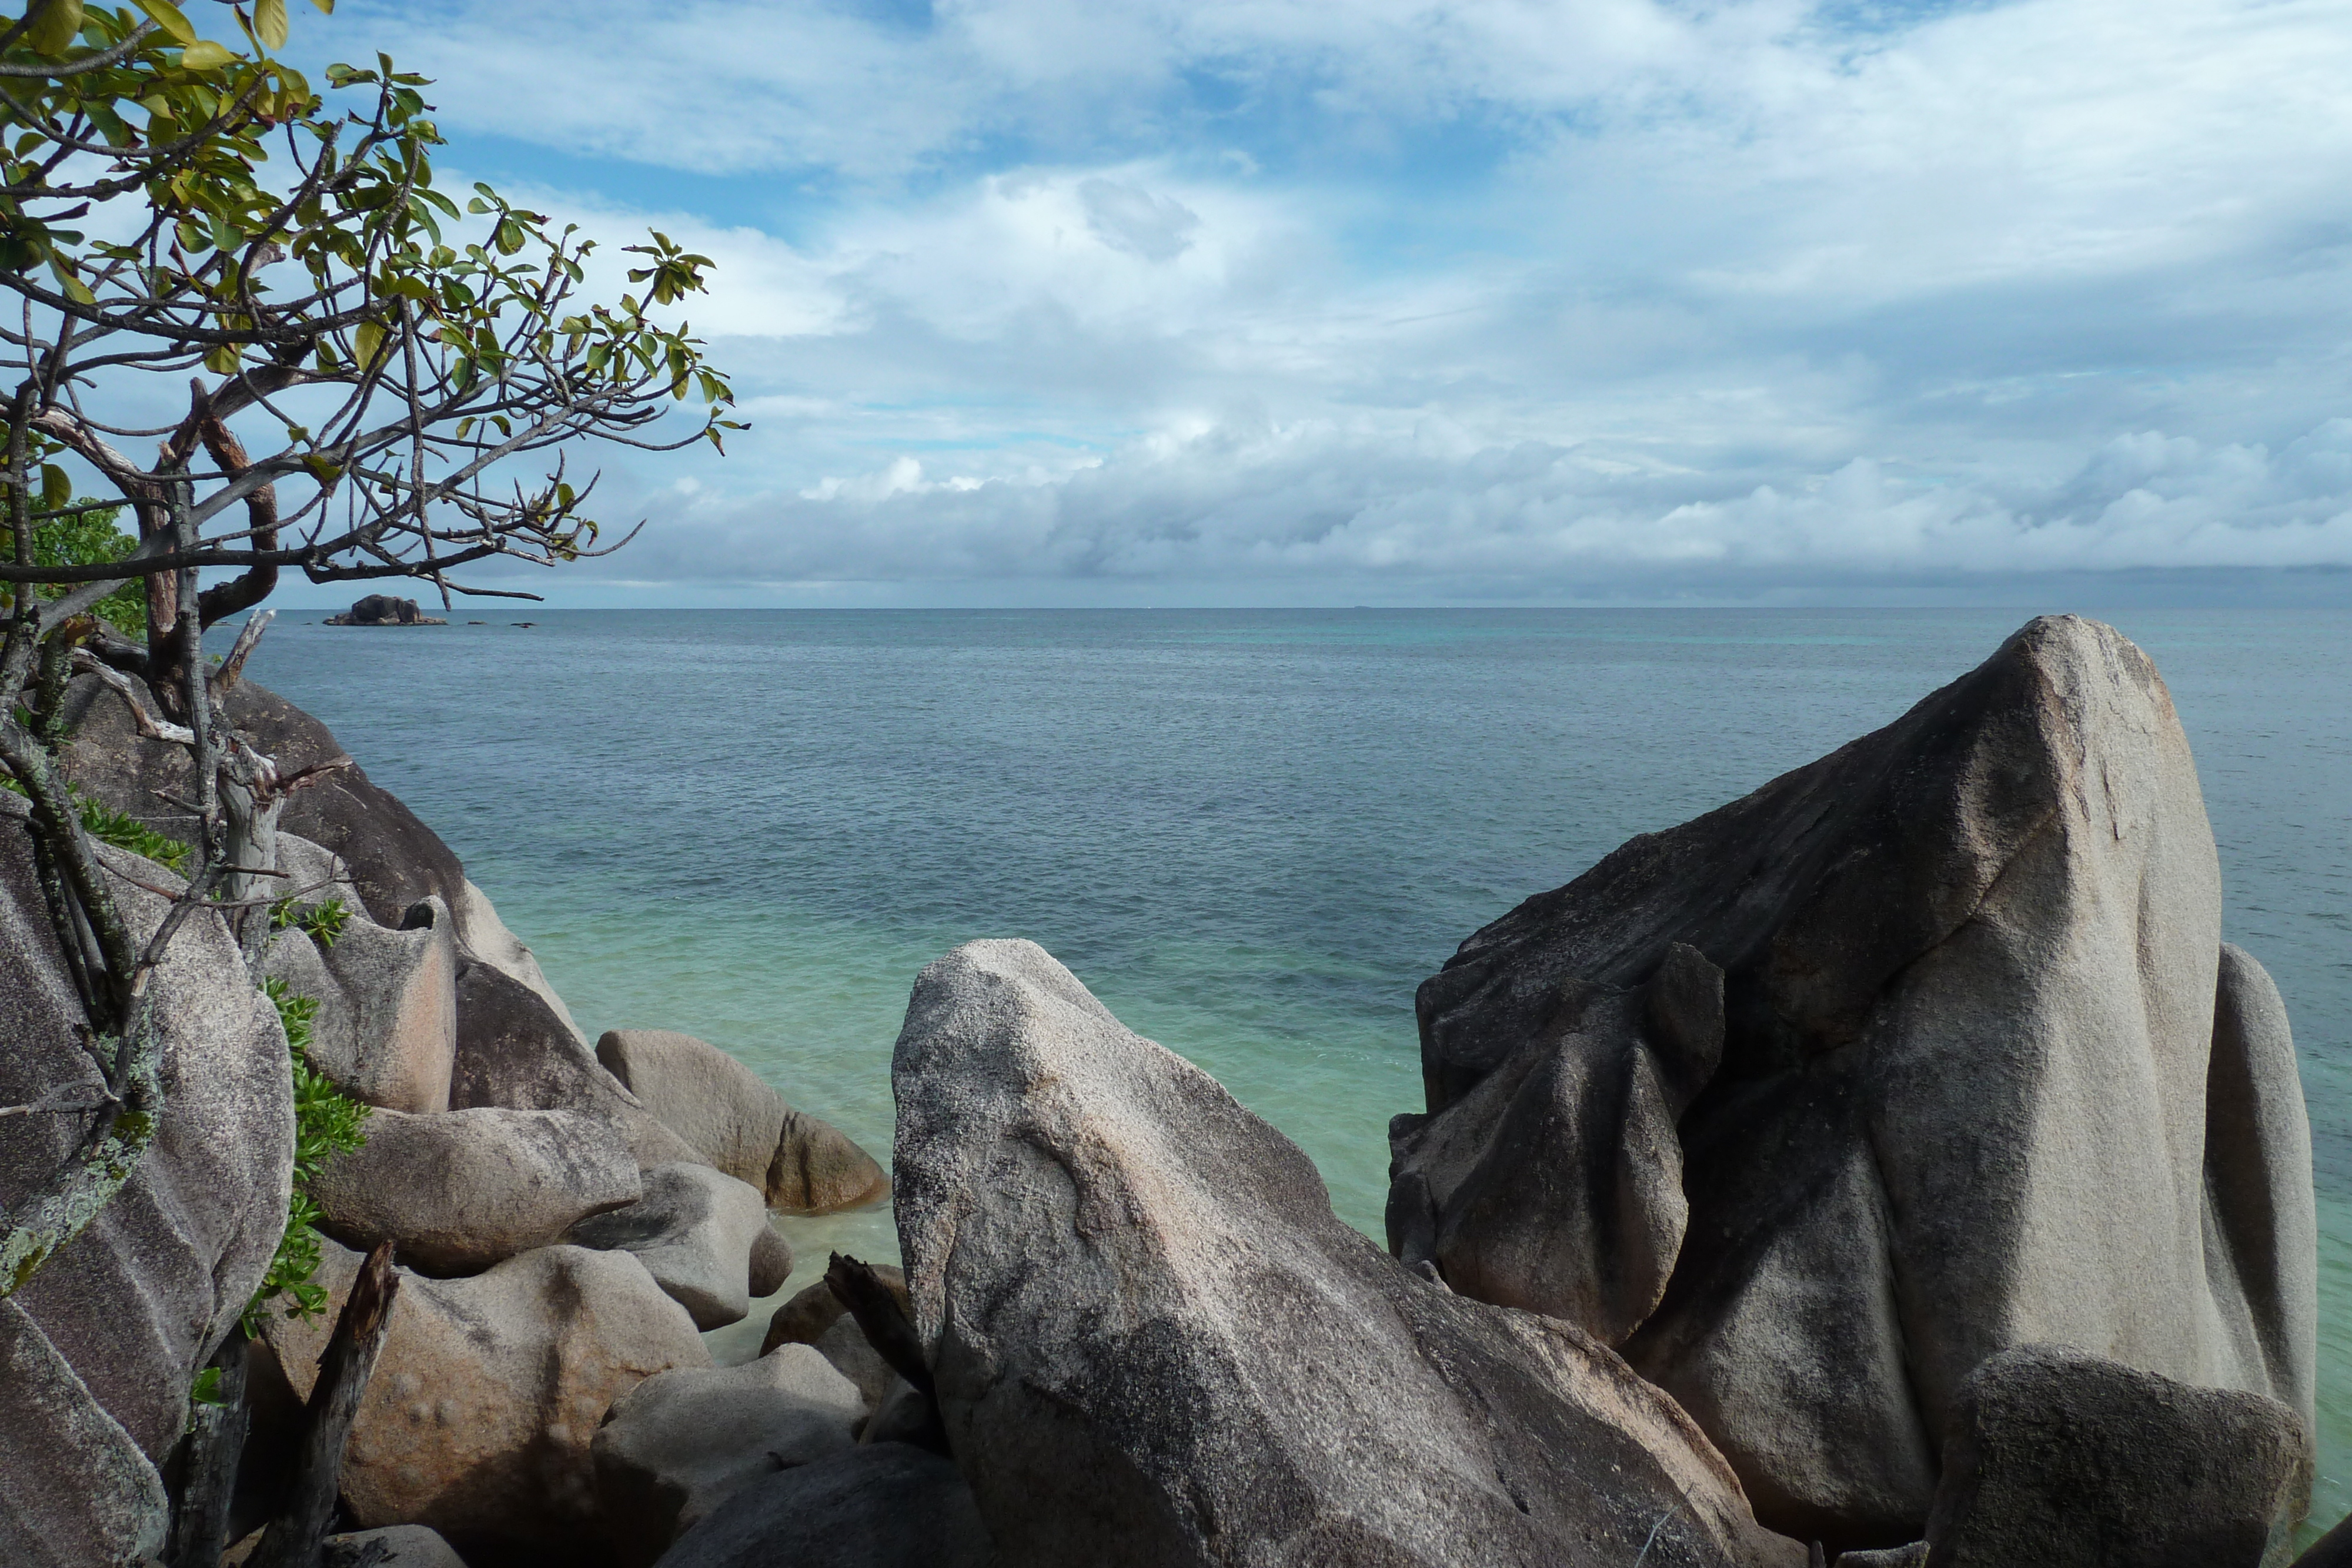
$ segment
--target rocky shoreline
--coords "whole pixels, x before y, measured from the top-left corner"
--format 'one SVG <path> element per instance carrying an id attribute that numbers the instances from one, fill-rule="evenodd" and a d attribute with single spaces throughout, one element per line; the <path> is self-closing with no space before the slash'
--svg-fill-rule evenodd
<path id="1" fill-rule="evenodd" d="M 261 967 L 278 994 L 308 998 L 306 1061 L 367 1111 L 364 1139 L 303 1184 L 320 1218 L 314 1314 L 268 1308 L 237 1364 L 249 1414 L 229 1539 L 246 1537 L 278 1507 L 330 1337 L 374 1249 L 394 1261 L 389 1322 L 341 1458 L 335 1561 L 440 1568 L 1185 1564 L 2284 1564 L 2311 1486 L 2317 1260 L 2309 1138 L 2284 1008 L 2254 958 L 2221 942 L 2220 870 L 2186 741 L 2154 666 L 2109 627 L 2042 619 L 1899 721 L 1681 828 L 1644 836 L 1471 936 L 1419 995 L 1426 1103 L 1396 1117 L 1387 1249 L 1339 1222 L 1307 1158 L 1181 1056 L 1130 1032 L 1044 948 L 1012 938 L 968 942 L 917 976 L 890 1070 L 898 1123 L 889 1169 L 711 1044 L 670 1030 L 609 1030 L 593 1044 L 446 845 L 353 765 L 290 800 L 277 841 L 289 897 Z M 167 1107 L 154 1146 L 110 1210 L 0 1307 L 0 1560 L 41 1567 L 166 1560 L 169 1498 L 188 1486 L 190 1391 L 234 1333 L 278 1248 L 298 1159 L 283 1011 L 255 992 L 225 927 L 198 919 L 165 967 Z M 0 1064 L 0 1103 L 31 1103 L 90 1072 L 15 796 L 0 795 L 0 1004 L 23 1044 Z M 85 674 L 72 689 L 64 768 L 86 795 L 170 833 L 185 755 L 148 738 L 119 690 Z M 892 1202 L 905 1271 L 841 1260 L 773 1313 L 757 1360 L 718 1367 L 702 1338 L 783 1286 L 793 1260 L 771 1216 L 842 1211 Z M 341 756 L 325 727 L 248 682 L 230 716 L 289 770 Z M 54 1156 L 63 1127 L 0 1119 L 0 1205 Z M 172 871 L 107 850 L 133 925 L 158 919 Z"/>

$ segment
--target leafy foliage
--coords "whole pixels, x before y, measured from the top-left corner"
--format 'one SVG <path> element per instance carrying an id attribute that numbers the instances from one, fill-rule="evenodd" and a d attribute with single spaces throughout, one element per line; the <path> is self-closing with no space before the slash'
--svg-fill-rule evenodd
<path id="1" fill-rule="evenodd" d="M 321 948 L 331 948 L 346 929 L 352 912 L 338 894 L 317 904 L 303 906 L 292 896 L 275 902 L 270 908 L 270 923 L 273 930 L 301 929 Z"/>
<path id="2" fill-rule="evenodd" d="M 436 186 L 430 153 L 443 143 L 416 77 L 379 54 L 373 69 L 338 63 L 323 73 L 335 105 L 274 54 L 288 36 L 284 0 L 232 9 L 243 38 L 208 41 L 166 0 L 110 9 L 70 0 L 33 0 L 14 21 L 1 14 L 0 80 L 11 129 L 0 162 L 0 284 L 56 320 L 52 333 L 4 331 L 33 391 L 28 465 L 70 450 L 100 467 L 147 516 L 142 537 L 165 531 L 178 473 L 199 481 L 185 508 L 202 540 L 194 564 L 268 569 L 299 564 L 314 581 L 407 575 L 444 583 L 448 569 L 494 555 L 551 563 L 597 551 L 600 525 L 580 510 L 591 486 L 571 484 L 560 455 L 535 486 L 490 484 L 493 465 L 588 435 L 659 449 L 724 437 L 733 393 L 687 325 L 661 313 L 702 289 L 709 260 L 654 232 L 617 302 L 582 298 L 593 242 L 477 184 L 463 204 Z M 157 470 L 139 470 L 106 445 L 69 390 L 88 362 L 162 373 L 202 369 L 224 380 L 199 392 Z M 689 395 L 708 405 L 698 430 L 660 443 L 636 434 Z M 248 410 L 283 444 L 255 462 L 217 421 Z M 275 486 L 289 480 L 309 490 L 282 519 Z M 46 483 L 36 521 L 58 515 Z M 287 401 L 303 388 L 333 390 L 332 398 Z M 240 505 L 252 513 L 235 528 L 222 515 Z M 299 541 L 280 541 L 280 527 L 299 523 Z M 201 445 L 218 466 L 188 465 Z"/>
<path id="3" fill-rule="evenodd" d="M 247 1333 L 257 1333 L 268 1303 L 286 1297 L 285 1315 L 308 1319 L 322 1312 L 327 1299 L 325 1289 L 313 1281 L 321 1256 L 316 1223 L 322 1212 L 306 1187 L 336 1155 L 356 1151 L 365 1141 L 364 1126 L 373 1108 L 345 1094 L 310 1063 L 309 1053 L 318 1006 L 316 998 L 293 994 L 283 981 L 273 977 L 264 982 L 263 990 L 277 1009 L 288 1039 L 292 1068 L 296 1137 L 293 1182 L 286 1229 L 260 1287 L 244 1311 Z"/>
<path id="4" fill-rule="evenodd" d="M 36 565 L 45 567 L 93 565 L 122 560 L 138 542 L 116 526 L 123 504 L 84 497 L 74 498 L 67 508 L 33 530 L 32 556 Z M 135 582 L 125 584 L 94 604 L 93 612 L 121 632 L 134 639 L 145 636 L 147 610 L 142 588 Z M 13 529 L 0 517 L 0 553 L 13 551 Z M 45 484 L 51 475 L 58 482 L 47 487 L 60 491 L 67 488 L 63 471 L 52 465 L 44 467 Z M 39 590 L 41 598 L 53 598 L 64 591 L 61 587 Z"/>
<path id="5" fill-rule="evenodd" d="M 77 789 L 71 791 L 78 815 L 86 832 L 99 841 L 142 856 L 184 875 L 192 851 L 190 845 L 152 830 L 128 814 L 115 810 Z M 22 795 L 26 793 L 22 784 L 13 777 L 0 777 L 0 788 Z"/>

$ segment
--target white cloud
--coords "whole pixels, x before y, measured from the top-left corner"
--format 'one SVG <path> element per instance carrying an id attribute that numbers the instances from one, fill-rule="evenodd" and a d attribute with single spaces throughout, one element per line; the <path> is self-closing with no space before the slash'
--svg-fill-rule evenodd
<path id="1" fill-rule="evenodd" d="M 625 558 L 631 576 L 723 577 L 747 560 L 778 580 L 1034 577 L 1297 581 L 1346 573 L 1455 592 L 1538 591 L 1593 572 L 1887 571 L 2346 564 L 2352 437 L 2352 10 L 2341 0 L 2047 0 L 1950 8 L 1864 33 L 1796 0 L 1695 7 L 1643 0 L 1075 5 L 1074 0 L 940 0 L 924 26 L 810 3 L 556 8 L 520 3 L 360 12 L 359 25 L 434 74 L 447 124 L 719 179 L 666 193 L 532 194 L 605 233 L 654 223 L 719 260 L 716 294 L 692 313 L 737 377 L 755 428 L 726 463 L 685 457 L 701 488 L 680 508 L 665 471 L 625 462 L 615 478 L 675 509 Z"/>

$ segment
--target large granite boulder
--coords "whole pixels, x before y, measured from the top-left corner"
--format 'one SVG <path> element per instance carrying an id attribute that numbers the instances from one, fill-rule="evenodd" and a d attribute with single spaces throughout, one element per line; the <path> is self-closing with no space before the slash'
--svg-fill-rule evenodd
<path id="1" fill-rule="evenodd" d="M 247 980 L 236 945 L 217 915 L 203 911 L 183 924 L 152 980 L 164 1105 L 147 1155 L 111 1200 L 11 1298 L 142 1453 L 159 1464 L 185 1427 L 189 1385 L 259 1284 L 285 1226 L 294 1149 L 289 1056 L 274 1009 Z M 25 800 L 0 791 L 0 1105 L 35 1104 L 54 1094 L 85 1104 L 100 1083 L 82 1036 L 88 1020 L 65 968 L 34 868 Z M 0 1117 L 0 1213 L 13 1212 L 47 1184 L 89 1124 L 86 1110 Z M 162 866 L 104 846 L 98 852 L 131 933 L 142 942 L 161 921 L 167 900 L 140 884 L 175 893 L 181 883 Z M 0 1378 L 0 1426 L 20 1423 L 29 1443 L 50 1417 L 9 1409 L 17 1391 Z"/>
<path id="2" fill-rule="evenodd" d="M 1981 1364 L 1959 1391 L 1927 1535 L 1929 1568 L 2009 1568 L 2030 1563 L 2095 1565 L 2099 1568 L 2278 1568 L 2293 1559 L 2294 1529 L 2308 1496 L 2313 1455 L 2310 1437 L 2296 1412 L 2260 1394 L 2192 1386 L 2099 1357 L 2054 1346 L 2031 1346 L 2002 1352 Z"/>
<path id="3" fill-rule="evenodd" d="M 895 1055 L 897 1213 L 918 1329 L 927 1345 L 948 1440 L 1003 1561 L 1033 1565 L 1365 1563 L 1447 1565 L 1803 1564 L 1806 1549 L 1757 1526 L 1732 1470 L 1675 1405 L 1574 1325 L 1467 1300 L 1411 1271 L 1333 1216 L 1322 1181 L 1302 1153 L 1188 1062 L 1127 1030 L 1064 968 L 1033 943 L 987 940 L 959 947 L 919 977 Z"/>
<path id="4" fill-rule="evenodd" d="M 1567 887 L 1536 897 L 1472 937 L 1419 995 L 1427 1111 L 1394 1124 L 1391 1244 L 1466 1293 L 1565 1318 L 1611 1343 L 1686 1408 L 1727 1456 L 1768 1524 L 1838 1547 L 1890 1546 L 1920 1536 L 1960 1386 L 1985 1358 L 2027 1340 L 2080 1346 L 2191 1384 L 2258 1391 L 2312 1414 L 2315 1244 L 2308 1136 L 2284 1008 L 2254 961 L 2221 943 L 2218 863 L 2186 738 L 2155 668 L 2110 627 L 2046 617 L 1896 722 L 1689 824 L 1633 840 Z"/>
<path id="5" fill-rule="evenodd" d="M 759 1191 L 705 1165 L 677 1162 L 645 1170 L 638 1201 L 578 1220 L 564 1235 L 568 1243 L 594 1249 L 625 1250 L 635 1256 L 665 1292 L 686 1308 L 698 1329 L 706 1332 L 740 1321 L 749 1313 L 752 1258 L 762 1238 L 772 1235 Z"/>
<path id="6" fill-rule="evenodd" d="M 651 1376 L 615 1401 L 592 1444 L 601 1504 L 624 1568 L 643 1568 L 655 1562 L 678 1535 L 697 1524 L 732 1494 L 778 1470 L 805 1464 L 853 1448 L 866 1410 L 856 1390 L 812 1348 L 795 1343 L 737 1367 L 674 1370 Z"/>
<path id="7" fill-rule="evenodd" d="M 275 932 L 263 956 L 263 973 L 284 983 L 291 993 L 319 1001 L 309 1055 L 313 1065 L 353 1097 L 385 1109 L 415 1113 L 447 1111 L 457 1043 L 457 976 L 459 959 L 449 910 L 435 896 L 411 908 L 398 929 L 388 929 L 356 913 L 332 942 L 323 946 L 300 928 Z"/>
<path id="8" fill-rule="evenodd" d="M 467 880 L 461 889 L 460 901 L 452 906 L 461 943 L 471 958 L 496 969 L 538 997 L 580 1045 L 588 1043 L 562 999 L 548 981 L 533 952 L 505 925 L 487 894 Z"/>
<path id="9" fill-rule="evenodd" d="M 770 1207 L 787 1213 L 829 1213 L 877 1201 L 888 1192 L 888 1178 L 876 1161 L 853 1141 L 824 1121 L 796 1110 L 747 1066 L 715 1046 L 676 1030 L 608 1030 L 596 1044 L 597 1060 L 654 1114 L 698 1151 L 715 1167 L 762 1189 Z"/>
<path id="10" fill-rule="evenodd" d="M 878 1443 L 779 1472 L 737 1491 L 675 1544 L 658 1562 L 663 1568 L 990 1568 L 992 1548 L 968 1487 L 949 1459 L 899 1443 Z"/>
<path id="11" fill-rule="evenodd" d="M 380 1110 L 370 1117 L 362 1147 L 331 1159 L 308 1188 L 324 1213 L 320 1228 L 362 1253 L 386 1239 L 395 1242 L 397 1261 L 423 1272 L 443 1276 L 477 1272 L 516 1254 L 554 1243 L 578 1220 L 635 1203 L 643 1194 L 638 1168 L 615 1127 L 575 1113 L 472 1108 L 422 1116 Z"/>
<path id="12" fill-rule="evenodd" d="M 341 857 L 373 921 L 396 928 L 409 907 L 432 895 L 454 910 L 462 901 L 465 879 L 458 857 L 396 798 L 373 783 L 357 765 L 337 768 L 288 800 L 278 831 L 308 839 Z M 158 830 L 185 838 L 190 831 L 190 815 L 169 801 L 194 799 L 187 748 L 142 736 L 125 701 L 94 675 L 84 674 L 71 683 L 64 712 L 72 737 L 61 753 L 61 766 L 79 787 Z M 223 711 L 287 775 L 322 766 L 348 756 L 325 725 L 250 679 L 238 682 L 224 695 Z M 142 689 L 151 712 L 159 707 Z"/>
<path id="13" fill-rule="evenodd" d="M 135 1563 L 161 1552 L 169 1522 L 169 1500 L 158 1468 L 98 1401 L 30 1316 L 12 1300 L 0 1299 L 0 1560 L 16 1568 L 79 1568 Z"/>
<path id="14" fill-rule="evenodd" d="M 619 1129 L 642 1168 L 677 1162 L 708 1163 L 707 1157 L 655 1116 L 600 1063 L 570 1026 L 534 989 L 489 963 L 471 960 L 461 967 L 457 982 L 457 1040 L 449 1101 L 454 1109 L 480 1106 L 572 1111 L 606 1121 Z"/>
<path id="15" fill-rule="evenodd" d="M 590 1444 L 613 1402 L 646 1377 L 677 1367 L 709 1367 L 711 1358 L 689 1319 L 628 1254 L 557 1246 L 524 1253 L 475 1277 L 440 1280 L 403 1271 L 383 1350 L 352 1427 L 342 1467 L 341 1495 L 345 1513 L 362 1530 L 408 1522 L 429 1526 L 470 1557 L 529 1552 L 557 1561 L 598 1561 L 604 1553 Z M 330 1292 L 325 1313 L 307 1322 L 273 1314 L 265 1326 L 267 1341 L 296 1399 L 307 1399 L 317 1376 L 317 1361 L 357 1272 L 362 1257 L 328 1240 L 317 1279 Z"/>

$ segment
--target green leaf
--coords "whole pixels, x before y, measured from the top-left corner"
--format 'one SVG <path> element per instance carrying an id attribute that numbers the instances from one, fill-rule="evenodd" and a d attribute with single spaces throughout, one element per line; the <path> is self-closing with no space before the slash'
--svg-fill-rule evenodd
<path id="1" fill-rule="evenodd" d="M 255 34 L 265 47 L 273 50 L 282 48 L 288 40 L 289 26 L 284 0 L 256 0 L 254 11 Z"/>
<path id="2" fill-rule="evenodd" d="M 215 345 L 205 354 L 203 361 L 205 368 L 216 374 L 232 374 L 239 369 L 240 354 L 237 347 L 232 344 Z"/>
<path id="3" fill-rule="evenodd" d="M 167 34 L 184 46 L 194 46 L 199 40 L 194 26 L 170 0 L 135 0 L 140 8 Z"/>
<path id="4" fill-rule="evenodd" d="M 58 56 L 72 44 L 81 26 L 84 8 L 81 0 L 52 0 L 27 34 L 28 40 L 37 52 L 47 57 Z"/>
<path id="5" fill-rule="evenodd" d="M 71 497 L 71 481 L 63 469 L 54 465 L 42 465 L 41 505 L 44 510 L 54 511 L 64 507 Z"/>
<path id="6" fill-rule="evenodd" d="M 225 1406 L 227 1402 L 219 1390 L 223 1369 L 215 1366 L 208 1366 L 199 1371 L 191 1390 L 191 1397 L 194 1402 L 215 1406 Z"/>
<path id="7" fill-rule="evenodd" d="M 323 14 L 331 15 L 333 10 L 334 0 L 311 0 L 312 4 Z"/>
<path id="8" fill-rule="evenodd" d="M 236 61 L 239 57 L 220 44 L 206 39 L 187 46 L 182 52 L 181 66 L 190 70 L 207 70 L 215 69 Z"/>
<path id="9" fill-rule="evenodd" d="M 355 333 L 355 348 L 358 363 L 362 369 L 372 367 L 380 356 L 385 341 L 385 329 L 378 323 L 368 321 L 361 323 Z"/>

